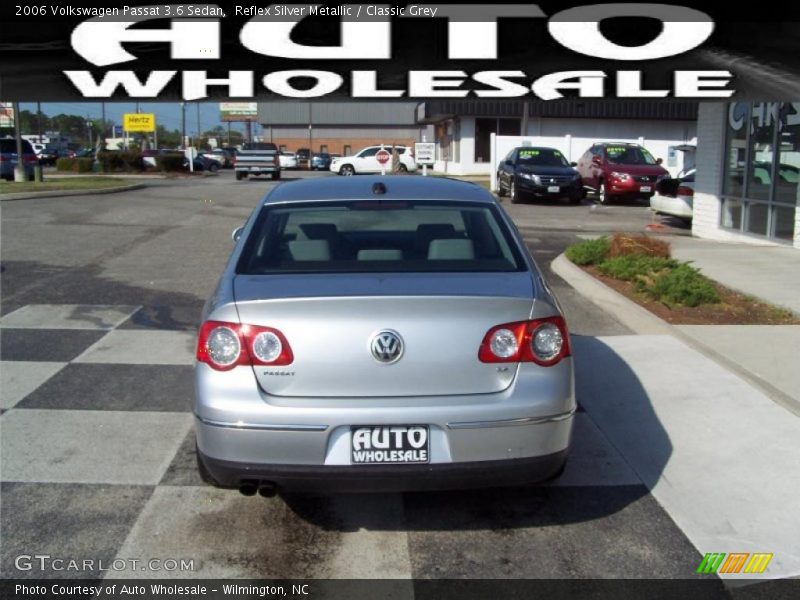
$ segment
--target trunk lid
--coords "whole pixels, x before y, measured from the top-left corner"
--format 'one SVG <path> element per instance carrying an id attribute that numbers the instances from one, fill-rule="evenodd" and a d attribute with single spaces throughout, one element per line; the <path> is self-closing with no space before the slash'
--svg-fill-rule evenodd
<path id="1" fill-rule="evenodd" d="M 438 274 L 363 275 L 261 276 L 237 276 L 234 283 L 237 308 L 243 323 L 277 328 L 284 334 L 294 353 L 294 362 L 286 367 L 254 367 L 255 376 L 263 390 L 272 395 L 294 397 L 394 397 L 479 394 L 495 393 L 510 387 L 518 370 L 513 365 L 482 364 L 477 358 L 480 344 L 487 331 L 498 324 L 529 319 L 533 303 L 533 284 L 529 273 L 444 275 Z M 402 339 L 403 351 L 396 363 L 384 364 L 374 357 L 371 345 L 377 333 L 388 330 L 395 332 Z"/>

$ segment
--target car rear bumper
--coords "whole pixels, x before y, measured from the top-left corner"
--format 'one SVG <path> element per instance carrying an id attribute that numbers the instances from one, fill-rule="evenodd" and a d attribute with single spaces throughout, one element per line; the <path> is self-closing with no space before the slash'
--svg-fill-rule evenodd
<path id="1" fill-rule="evenodd" d="M 518 486 L 543 481 L 558 474 L 565 464 L 567 457 L 567 449 L 546 455 L 533 457 L 503 460 L 417 465 L 384 465 L 332 466 L 257 464 L 227 461 L 211 458 L 199 452 L 198 458 L 212 478 L 222 487 L 238 488 L 243 485 L 273 485 L 280 491 L 293 492 L 347 492 L 352 493 L 417 491 Z"/>
<path id="2" fill-rule="evenodd" d="M 693 202 L 691 198 L 679 196 L 675 197 L 664 196 L 659 193 L 651 197 L 651 209 L 661 213 L 682 218 L 692 218 L 693 214 Z"/>
<path id="3" fill-rule="evenodd" d="M 241 166 L 237 165 L 234 170 L 238 172 L 253 173 L 274 173 L 280 171 L 280 167 L 276 166 Z"/>

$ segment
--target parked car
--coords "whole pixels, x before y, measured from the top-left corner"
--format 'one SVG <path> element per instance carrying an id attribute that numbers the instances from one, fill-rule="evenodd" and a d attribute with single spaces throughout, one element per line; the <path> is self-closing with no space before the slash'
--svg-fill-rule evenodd
<path id="1" fill-rule="evenodd" d="M 16 138 L 0 138 L 0 177 L 9 181 L 14 181 L 15 177 L 14 173 L 18 160 Z M 34 180 L 34 167 L 38 162 L 38 158 L 29 141 L 22 139 L 22 162 L 27 180 Z"/>
<path id="2" fill-rule="evenodd" d="M 268 497 L 280 491 L 361 491 L 514 486 L 558 476 L 565 464 L 576 407 L 569 333 L 560 308 L 512 223 L 491 194 L 478 185 L 449 179 L 390 176 L 340 180 L 308 179 L 273 187 L 233 239 L 238 240 L 205 310 L 197 341 L 194 407 L 198 468 L 206 482 Z"/>
<path id="3" fill-rule="evenodd" d="M 220 163 L 216 159 L 208 157 L 205 153 L 199 153 L 193 160 L 193 171 L 202 171 L 217 172 L 220 168 Z M 184 157 L 183 168 L 187 170 L 189 169 L 189 160 Z"/>
<path id="4" fill-rule="evenodd" d="M 634 143 L 596 143 L 578 161 L 577 168 L 585 187 L 596 194 L 601 204 L 606 204 L 616 199 L 626 197 L 641 197 L 650 198 L 655 192 L 656 185 L 659 180 L 669 177 L 669 172 L 644 148 Z"/>
<path id="5" fill-rule="evenodd" d="M 38 159 L 40 165 L 54 165 L 59 156 L 58 150 L 54 147 L 49 146 L 43 143 L 31 142 L 31 146 Z"/>
<path id="6" fill-rule="evenodd" d="M 567 160 L 559 150 L 545 147 L 519 147 L 511 150 L 498 166 L 497 177 L 498 196 L 509 195 L 512 203 L 517 203 L 526 197 L 533 197 L 559 200 L 565 198 L 577 205 L 585 195 L 579 174 Z"/>
<path id="7" fill-rule="evenodd" d="M 259 142 L 257 143 L 247 143 L 243 145 L 242 149 L 237 151 L 236 158 L 234 164 L 235 175 L 237 181 L 244 179 L 251 175 L 255 176 L 270 175 L 273 180 L 279 179 L 281 175 L 281 171 L 278 148 L 275 144 Z"/>
<path id="8" fill-rule="evenodd" d="M 364 148 L 352 156 L 331 158 L 330 170 L 341 175 L 349 176 L 357 174 L 372 173 L 379 173 L 384 169 L 391 170 L 391 160 L 386 166 L 382 166 L 375 157 L 382 148 L 391 153 L 393 149 L 391 145 L 376 145 Z M 400 172 L 413 172 L 417 170 L 417 165 L 413 155 L 413 150 L 405 146 L 393 146 L 399 156 L 400 163 L 399 168 Z"/>
<path id="9" fill-rule="evenodd" d="M 310 149 L 306 148 L 301 148 L 295 153 L 299 169 L 306 169 L 310 168 L 310 159 L 311 153 Z"/>
<path id="10" fill-rule="evenodd" d="M 231 168 L 233 165 L 233 159 L 235 155 L 235 150 L 231 148 L 216 148 L 203 154 L 209 159 L 214 160 L 219 163 L 219 168 Z"/>
<path id="11" fill-rule="evenodd" d="M 298 169 L 298 162 L 297 157 L 294 153 L 288 152 L 280 152 L 279 156 L 280 166 L 283 169 Z"/>
<path id="12" fill-rule="evenodd" d="M 332 155 L 328 153 L 318 153 L 312 155 L 310 161 L 310 170 L 329 170 L 332 159 Z"/>
<path id="13" fill-rule="evenodd" d="M 691 221 L 693 216 L 693 202 L 695 179 L 695 168 L 676 178 L 663 179 L 656 185 L 656 193 L 651 197 L 650 202 L 651 209 L 657 213 L 678 217 L 686 221 Z"/>

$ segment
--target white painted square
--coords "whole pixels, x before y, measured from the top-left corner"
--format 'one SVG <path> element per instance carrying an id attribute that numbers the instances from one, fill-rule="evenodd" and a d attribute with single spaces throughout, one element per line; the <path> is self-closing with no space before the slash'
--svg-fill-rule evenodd
<path id="1" fill-rule="evenodd" d="M 120 325 L 138 310 L 141 306 L 96 305 L 49 304 L 38 304 L 25 306 L 0 318 L 0 327 L 30 329 L 70 329 L 93 330 L 110 330 Z"/>
<path id="2" fill-rule="evenodd" d="M 127 484 L 154 485 L 158 483 L 173 459 L 178 448 L 192 426 L 192 416 L 181 413 L 18 409 L 0 415 L 0 475 L 3 481 L 34 482 Z"/>
<path id="3" fill-rule="evenodd" d="M 196 336 L 194 332 L 178 331 L 123 330 L 116 330 L 107 334 L 73 361 L 80 363 L 131 364 L 193 365 L 195 361 L 195 352 Z"/>
<path id="4" fill-rule="evenodd" d="M 62 369 L 68 363 L 57 362 L 1 361 L 0 366 L 0 408 L 5 409 L 11 408 Z"/>

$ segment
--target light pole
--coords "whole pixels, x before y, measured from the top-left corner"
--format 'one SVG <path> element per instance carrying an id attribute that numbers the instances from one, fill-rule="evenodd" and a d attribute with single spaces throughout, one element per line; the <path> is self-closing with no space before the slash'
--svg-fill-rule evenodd
<path id="1" fill-rule="evenodd" d="M 89 138 L 89 147 L 92 148 L 94 147 L 93 133 L 92 128 L 93 125 L 91 121 L 87 118 L 86 124 Z"/>
<path id="2" fill-rule="evenodd" d="M 186 142 L 186 121 L 185 106 L 185 102 L 180 102 L 181 110 L 182 119 L 181 117 L 182 124 L 181 127 L 181 147 L 185 149 L 187 145 Z"/>

